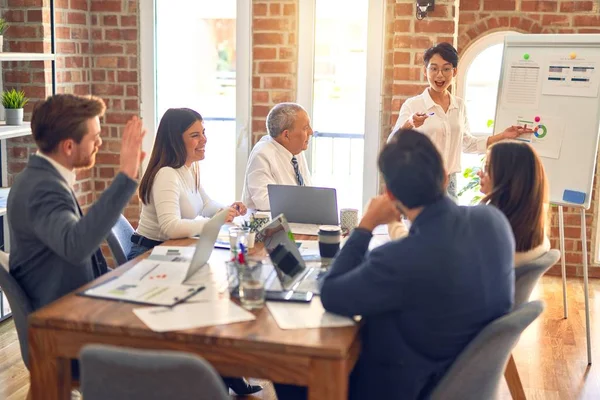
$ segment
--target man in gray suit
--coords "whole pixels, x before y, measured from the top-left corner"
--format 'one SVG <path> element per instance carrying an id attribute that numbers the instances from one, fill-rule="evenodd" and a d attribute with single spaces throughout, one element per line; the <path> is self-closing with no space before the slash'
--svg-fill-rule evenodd
<path id="1" fill-rule="evenodd" d="M 76 170 L 91 168 L 95 163 L 95 156 L 102 143 L 99 118 L 104 114 L 105 106 L 100 98 L 58 94 L 38 103 L 34 109 L 31 122 L 32 135 L 39 149 L 37 154 L 30 156 L 28 165 L 16 178 L 9 195 L 7 204 L 11 251 L 9 264 L 10 271 L 30 299 L 35 310 L 40 308 L 100 276 L 107 271 L 106 262 L 99 248 L 136 190 L 139 165 L 144 156 L 140 146 L 145 132 L 139 119 L 135 117 L 128 122 L 123 133 L 120 160 L 120 171 L 112 183 L 102 194 L 96 203 L 83 215 L 73 191 Z"/>

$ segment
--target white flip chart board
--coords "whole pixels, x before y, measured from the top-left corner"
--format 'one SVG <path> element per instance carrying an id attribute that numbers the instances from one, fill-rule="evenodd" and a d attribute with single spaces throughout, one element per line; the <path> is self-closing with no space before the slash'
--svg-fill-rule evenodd
<path id="1" fill-rule="evenodd" d="M 511 125 L 526 125 L 536 129 L 536 133 L 520 139 L 530 142 L 541 157 L 550 183 L 550 201 L 554 204 L 590 208 L 600 128 L 600 99 L 599 95 L 600 77 L 600 34 L 532 34 L 528 35 L 508 35 L 505 40 L 496 114 L 494 126 L 497 133 Z"/>

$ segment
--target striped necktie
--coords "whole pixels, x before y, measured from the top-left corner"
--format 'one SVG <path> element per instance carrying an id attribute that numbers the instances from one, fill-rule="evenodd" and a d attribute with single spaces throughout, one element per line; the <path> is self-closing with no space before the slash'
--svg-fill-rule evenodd
<path id="1" fill-rule="evenodd" d="M 295 156 L 293 156 L 291 160 L 291 162 L 293 166 L 296 177 L 297 182 L 299 186 L 304 186 L 304 181 L 302 176 L 300 172 L 298 162 Z"/>

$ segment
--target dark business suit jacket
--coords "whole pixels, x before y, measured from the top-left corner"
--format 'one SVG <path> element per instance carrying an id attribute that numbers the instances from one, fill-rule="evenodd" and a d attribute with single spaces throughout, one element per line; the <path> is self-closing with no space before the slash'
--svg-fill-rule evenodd
<path id="1" fill-rule="evenodd" d="M 343 247 L 324 280 L 321 291 L 321 299 L 325 310 L 348 316 L 362 315 L 364 324 L 361 331 L 362 349 L 359 360 L 351 375 L 350 399 L 425 399 L 462 350 L 489 323 L 511 310 L 514 297 L 514 272 L 513 261 L 515 244 L 511 228 L 505 216 L 493 206 L 460 207 L 448 198 L 444 198 L 426 207 L 414 221 L 406 238 L 385 244 L 367 254 L 371 233 L 357 228 Z"/>
<path id="2" fill-rule="evenodd" d="M 120 214 L 136 190 L 137 183 L 120 172 L 111 184 L 83 217 L 73 191 L 55 167 L 42 158 L 32 154 L 26 168 L 17 176 L 9 194 L 7 206 L 7 214 L 10 233 L 10 272 L 21 286 L 31 301 L 34 309 L 38 309 L 89 282 L 107 271 L 106 263 L 99 249 L 101 244 L 117 221 Z"/>

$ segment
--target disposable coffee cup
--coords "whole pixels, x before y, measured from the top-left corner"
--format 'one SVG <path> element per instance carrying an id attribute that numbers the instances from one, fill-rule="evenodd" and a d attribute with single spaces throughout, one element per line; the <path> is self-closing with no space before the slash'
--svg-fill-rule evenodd
<path id="1" fill-rule="evenodd" d="M 330 263 L 332 259 L 336 256 L 339 251 L 340 247 L 341 237 L 341 229 L 339 226 L 329 225 L 319 226 L 318 241 L 320 254 L 322 263 L 326 265 Z"/>

